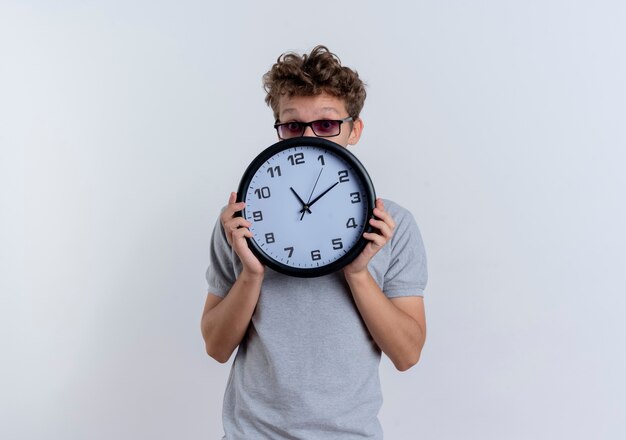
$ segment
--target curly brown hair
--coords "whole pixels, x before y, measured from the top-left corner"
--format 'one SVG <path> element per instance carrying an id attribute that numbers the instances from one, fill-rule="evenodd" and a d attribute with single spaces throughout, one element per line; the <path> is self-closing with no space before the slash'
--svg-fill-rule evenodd
<path id="1" fill-rule="evenodd" d="M 285 95 L 289 97 L 298 96 L 315 96 L 324 92 L 343 100 L 349 114 L 352 118 L 357 119 L 363 107 L 366 96 L 365 85 L 356 71 L 341 65 L 340 59 L 326 47 L 318 44 L 309 54 L 300 55 L 293 52 L 283 53 L 272 67 L 263 77 L 264 88 L 267 93 L 265 101 L 272 108 L 276 120 L 278 120 L 279 104 L 280 97 Z"/>

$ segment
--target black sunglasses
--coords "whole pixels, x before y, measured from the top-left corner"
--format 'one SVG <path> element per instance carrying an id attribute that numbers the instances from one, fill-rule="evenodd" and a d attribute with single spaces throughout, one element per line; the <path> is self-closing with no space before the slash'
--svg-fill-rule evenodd
<path id="1" fill-rule="evenodd" d="M 302 136 L 307 128 L 305 127 L 310 127 L 315 135 L 319 137 L 331 137 L 338 136 L 341 132 L 341 123 L 353 121 L 353 117 L 347 117 L 347 118 L 336 120 L 331 120 L 325 119 L 306 122 L 293 121 L 284 123 L 275 123 L 274 127 L 277 131 L 279 138 L 283 140 Z"/>

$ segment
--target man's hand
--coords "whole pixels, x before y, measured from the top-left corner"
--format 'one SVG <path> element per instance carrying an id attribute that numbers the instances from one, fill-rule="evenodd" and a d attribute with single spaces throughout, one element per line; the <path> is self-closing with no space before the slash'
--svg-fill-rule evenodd
<path id="1" fill-rule="evenodd" d="M 373 211 L 374 214 L 377 218 L 370 219 L 369 224 L 375 228 L 375 231 L 363 234 L 364 238 L 370 241 L 358 257 L 351 263 L 344 267 L 344 274 L 347 276 L 356 275 L 367 271 L 367 267 L 369 262 L 386 243 L 391 240 L 396 225 L 391 216 L 385 211 L 383 202 L 379 197 L 376 201 L 376 206 Z"/>
<path id="2" fill-rule="evenodd" d="M 228 204 L 219 218 L 229 244 L 238 255 L 243 265 L 243 269 L 226 295 L 222 297 L 209 292 L 207 298 L 201 322 L 201 327 L 207 353 L 216 360 L 222 363 L 226 362 L 244 338 L 257 304 L 264 275 L 264 267 L 247 246 L 246 237 L 253 237 L 252 232 L 247 228 L 253 224 L 242 217 L 236 217 L 235 213 L 245 208 L 245 203 L 236 203 L 236 193 L 230 193 Z"/>
<path id="3" fill-rule="evenodd" d="M 231 192 L 229 199 L 228 204 L 220 216 L 220 220 L 226 235 L 227 240 L 239 257 L 243 265 L 243 271 L 251 275 L 264 276 L 264 267 L 256 257 L 250 250 L 245 237 L 252 238 L 253 234 L 248 228 L 253 224 L 242 217 L 236 217 L 235 213 L 244 209 L 246 203 L 242 202 L 236 203 L 236 192 Z"/>
<path id="4" fill-rule="evenodd" d="M 378 198 L 373 212 L 377 219 L 371 219 L 370 224 L 377 230 L 371 233 L 364 233 L 364 237 L 370 241 L 359 256 L 351 263 L 344 268 L 344 274 L 347 281 L 360 314 L 375 343 L 388 356 L 399 371 L 406 371 L 418 362 L 425 339 L 426 329 L 423 301 L 422 297 L 411 297 L 389 298 L 384 294 L 367 268 L 368 263 L 385 244 L 391 240 L 395 227 L 395 223 L 391 216 L 386 212 L 382 201 Z"/>

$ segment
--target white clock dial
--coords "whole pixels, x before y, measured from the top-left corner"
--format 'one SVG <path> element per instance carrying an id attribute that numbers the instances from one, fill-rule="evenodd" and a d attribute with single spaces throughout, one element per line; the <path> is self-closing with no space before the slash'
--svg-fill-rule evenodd
<path id="1" fill-rule="evenodd" d="M 276 265 L 294 269 L 301 277 L 320 273 L 319 268 L 328 268 L 344 257 L 362 241 L 362 234 L 370 217 L 373 189 L 363 168 L 352 156 L 339 151 L 342 147 L 328 141 L 310 140 L 303 138 L 299 145 L 278 149 L 249 171 L 249 180 L 242 196 L 246 203 L 243 215 L 253 224 L 250 228 L 254 235 L 253 240 L 259 252 Z"/>

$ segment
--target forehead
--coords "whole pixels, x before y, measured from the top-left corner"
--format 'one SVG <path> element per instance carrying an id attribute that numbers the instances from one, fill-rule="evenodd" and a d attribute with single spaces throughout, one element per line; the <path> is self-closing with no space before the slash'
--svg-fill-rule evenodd
<path id="1" fill-rule="evenodd" d="M 338 118 L 344 118 L 347 114 L 345 104 L 343 100 L 334 96 L 324 93 L 313 96 L 294 96 L 290 97 L 284 96 L 280 98 L 278 112 L 280 119 L 291 118 L 305 119 L 309 120 L 329 117 Z"/>

